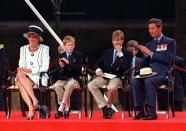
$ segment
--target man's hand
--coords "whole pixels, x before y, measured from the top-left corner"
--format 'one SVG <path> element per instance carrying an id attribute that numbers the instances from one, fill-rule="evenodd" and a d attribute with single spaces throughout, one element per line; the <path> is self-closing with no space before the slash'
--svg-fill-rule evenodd
<path id="1" fill-rule="evenodd" d="M 139 45 L 139 48 L 144 55 L 152 56 L 153 53 L 146 47 L 145 46 Z"/>
<path id="2" fill-rule="evenodd" d="M 103 77 L 104 75 L 105 74 L 101 71 L 98 71 L 96 74 L 96 76 Z"/>
<path id="3" fill-rule="evenodd" d="M 122 49 L 122 45 L 115 45 L 115 49 L 117 52 L 117 56 L 122 57 L 123 55 Z"/>

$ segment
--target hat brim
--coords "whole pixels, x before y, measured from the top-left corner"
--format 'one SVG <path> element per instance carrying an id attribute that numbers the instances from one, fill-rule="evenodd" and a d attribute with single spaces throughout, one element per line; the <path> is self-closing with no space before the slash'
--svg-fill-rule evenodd
<path id="1" fill-rule="evenodd" d="M 133 78 L 145 78 L 154 76 L 158 74 L 157 72 L 152 72 L 151 74 L 145 75 L 138 75 Z"/>
<path id="2" fill-rule="evenodd" d="M 24 38 L 28 39 L 28 34 L 34 34 L 39 36 L 41 42 L 43 42 L 43 38 L 38 34 L 34 32 L 26 32 L 28 33 L 24 33 L 23 36 Z"/>

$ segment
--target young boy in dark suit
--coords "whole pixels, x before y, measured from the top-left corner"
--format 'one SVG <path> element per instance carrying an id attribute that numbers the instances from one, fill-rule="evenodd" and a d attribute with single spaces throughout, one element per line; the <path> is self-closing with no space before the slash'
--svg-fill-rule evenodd
<path id="1" fill-rule="evenodd" d="M 124 33 L 120 30 L 117 30 L 113 32 L 112 37 L 113 48 L 108 50 L 104 51 L 103 55 L 98 59 L 94 67 L 96 76 L 96 78 L 91 81 L 88 85 L 88 89 L 92 94 L 97 103 L 99 108 L 102 108 L 104 118 L 111 118 L 113 115 L 113 111 L 111 108 L 111 104 L 112 106 L 115 97 L 115 93 L 119 86 L 120 87 L 122 84 L 121 77 L 123 76 L 124 72 L 128 70 L 130 67 L 132 58 L 132 54 L 128 51 L 123 48 L 124 37 Z M 104 87 L 107 89 L 107 94 L 108 100 L 107 102 L 99 89 Z M 105 78 L 105 74 L 103 73 L 110 73 L 116 76 L 116 77 L 109 79 L 110 78 Z"/>
<path id="2" fill-rule="evenodd" d="M 74 89 L 79 88 L 80 88 L 80 77 L 82 69 L 82 56 L 80 52 L 74 51 L 75 45 L 75 38 L 71 36 L 65 36 L 63 40 L 65 50 L 64 52 L 59 54 L 59 68 L 58 77 L 57 75 L 58 80 L 55 83 L 51 88 L 54 88 L 57 95 L 59 107 L 57 113 L 56 111 L 55 118 L 58 119 L 62 116 L 63 113 L 64 118 L 68 118 L 69 116 L 70 101 L 70 97 Z"/>

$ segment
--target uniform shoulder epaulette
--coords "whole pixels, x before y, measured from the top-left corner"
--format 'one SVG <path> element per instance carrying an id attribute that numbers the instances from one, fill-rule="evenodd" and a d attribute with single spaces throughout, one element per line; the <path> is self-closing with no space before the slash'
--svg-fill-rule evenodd
<path id="1" fill-rule="evenodd" d="M 0 49 L 4 48 L 4 44 L 0 44 Z"/>

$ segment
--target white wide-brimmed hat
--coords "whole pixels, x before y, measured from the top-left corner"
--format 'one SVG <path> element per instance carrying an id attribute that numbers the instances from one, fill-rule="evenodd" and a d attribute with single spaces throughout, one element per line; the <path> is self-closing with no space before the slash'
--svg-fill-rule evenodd
<path id="1" fill-rule="evenodd" d="M 140 70 L 140 74 L 134 77 L 137 78 L 142 78 L 151 77 L 158 74 L 156 73 L 158 72 L 153 72 L 151 68 L 149 67 L 144 67 L 146 68 L 141 68 Z"/>
<path id="2" fill-rule="evenodd" d="M 23 34 L 23 38 L 24 36 L 27 40 L 28 38 L 28 34 L 34 34 L 39 36 L 41 43 L 43 40 L 43 39 L 41 35 L 42 35 L 43 31 L 40 27 L 35 25 L 32 25 L 28 27 L 28 32 Z"/>

